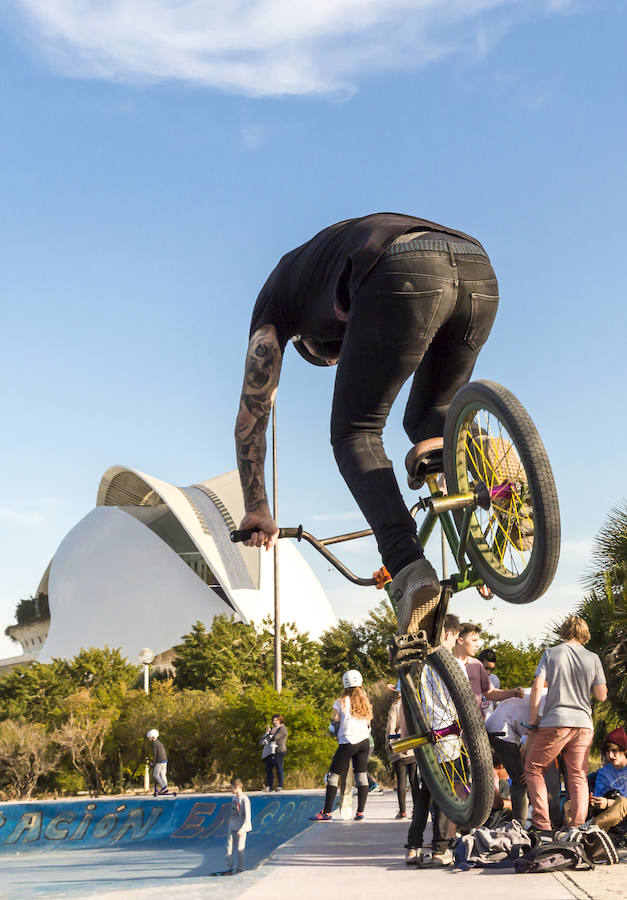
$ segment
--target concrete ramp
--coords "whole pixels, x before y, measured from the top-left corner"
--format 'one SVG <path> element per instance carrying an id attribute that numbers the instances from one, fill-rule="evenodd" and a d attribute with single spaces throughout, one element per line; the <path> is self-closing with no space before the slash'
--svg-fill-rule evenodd
<path id="1" fill-rule="evenodd" d="M 14 900 L 47 896 L 81 898 L 98 897 L 121 891 L 123 896 L 137 889 L 181 886 L 213 892 L 220 882 L 236 883 L 239 879 L 206 878 L 213 873 L 224 869 L 226 838 L 231 799 L 231 794 L 204 795 L 186 794 L 175 797 L 147 798 L 123 797 L 80 801 L 72 800 L 0 804 L 0 898 Z M 309 819 L 322 805 L 322 792 L 250 794 L 253 829 L 247 841 L 245 866 L 250 874 L 281 845 L 310 825 Z"/>

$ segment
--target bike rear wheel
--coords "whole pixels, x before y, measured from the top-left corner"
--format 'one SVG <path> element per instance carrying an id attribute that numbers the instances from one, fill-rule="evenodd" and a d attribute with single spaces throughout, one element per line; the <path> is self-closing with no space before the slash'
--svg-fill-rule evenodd
<path id="1" fill-rule="evenodd" d="M 554 576 L 559 559 L 560 537 L 560 519 L 558 499 L 550 463 L 541 439 L 528 413 L 512 393 L 496 382 L 479 381 L 466 384 L 455 396 L 448 411 L 444 432 L 444 470 L 449 494 L 466 491 L 482 481 L 490 493 L 491 505 L 488 510 L 477 508 L 472 514 L 466 552 L 477 573 L 495 594 L 508 602 L 520 604 L 534 601 L 547 590 Z M 455 510 L 453 514 L 457 527 L 461 529 L 463 510 Z"/>
<path id="2" fill-rule="evenodd" d="M 491 812 L 494 795 L 494 784 L 491 751 L 482 716 L 467 677 L 457 661 L 447 649 L 440 648 L 428 656 L 425 665 L 416 667 L 413 676 L 408 672 L 401 673 L 401 685 L 405 717 L 409 728 L 416 734 L 426 736 L 425 743 L 414 751 L 423 778 L 434 802 L 446 816 L 459 826 L 471 828 L 483 825 Z"/>

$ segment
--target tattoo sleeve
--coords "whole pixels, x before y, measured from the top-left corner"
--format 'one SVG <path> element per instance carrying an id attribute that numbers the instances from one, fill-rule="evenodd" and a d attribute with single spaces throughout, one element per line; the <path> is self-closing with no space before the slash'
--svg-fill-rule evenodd
<path id="1" fill-rule="evenodd" d="M 264 471 L 266 451 L 266 430 L 279 379 L 282 361 L 282 352 L 278 342 L 274 326 L 268 325 L 258 329 L 251 338 L 247 351 L 243 386 L 235 429 L 236 452 L 246 511 L 250 512 L 264 509 L 267 505 Z"/>

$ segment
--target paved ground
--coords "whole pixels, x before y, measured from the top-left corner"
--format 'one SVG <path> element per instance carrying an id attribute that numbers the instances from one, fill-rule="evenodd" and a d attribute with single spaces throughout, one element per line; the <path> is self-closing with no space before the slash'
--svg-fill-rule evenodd
<path id="1" fill-rule="evenodd" d="M 389 791 L 383 796 L 370 796 L 365 821 L 317 823 L 279 848 L 264 865 L 235 877 L 209 878 L 210 867 L 199 852 L 128 849 L 68 852 L 63 860 L 58 853 L 15 856 L 11 862 L 4 856 L 0 897 L 100 897 L 140 900 L 171 898 L 178 900 L 215 897 L 266 900 L 274 896 L 305 900 L 336 896 L 344 900 L 413 896 L 442 896 L 457 900 L 623 900 L 627 895 L 627 864 L 598 867 L 591 872 L 517 876 L 512 870 L 475 869 L 470 871 L 417 869 L 404 865 L 404 844 L 408 822 L 395 820 L 396 806 L 395 795 Z M 20 866 L 26 881 L 18 891 L 16 881 Z"/>

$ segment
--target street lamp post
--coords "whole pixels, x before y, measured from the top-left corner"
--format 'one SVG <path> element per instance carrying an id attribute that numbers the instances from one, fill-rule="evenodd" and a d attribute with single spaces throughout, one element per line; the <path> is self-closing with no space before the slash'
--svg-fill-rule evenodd
<path id="1" fill-rule="evenodd" d="M 274 672 L 275 690 L 279 695 L 282 690 L 282 659 L 281 636 L 280 598 L 279 581 L 279 546 L 277 541 L 274 547 L 273 571 L 274 579 Z M 273 513 L 274 521 L 278 522 L 278 480 L 276 399 L 272 408 L 273 469 Z"/>
<path id="2" fill-rule="evenodd" d="M 138 653 L 138 662 L 143 665 L 144 675 L 144 691 L 146 695 L 149 695 L 149 673 L 150 665 L 154 659 L 155 655 L 153 651 L 149 648 L 144 648 Z M 150 787 L 149 768 L 148 764 L 146 764 L 144 774 L 144 791 L 149 792 Z"/>

